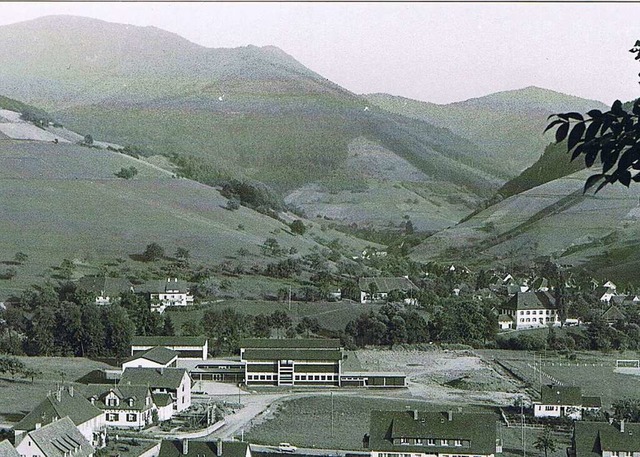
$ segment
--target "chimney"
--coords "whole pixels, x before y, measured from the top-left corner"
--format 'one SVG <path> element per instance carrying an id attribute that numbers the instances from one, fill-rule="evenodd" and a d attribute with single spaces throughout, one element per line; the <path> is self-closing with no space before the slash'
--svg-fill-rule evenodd
<path id="1" fill-rule="evenodd" d="M 623 433 L 624 433 L 625 429 L 625 420 L 623 419 L 621 420 L 620 421 L 620 432 Z"/>
<path id="2" fill-rule="evenodd" d="M 62 390 L 60 387 L 59 389 L 57 389 L 55 393 L 55 397 L 58 402 L 61 402 L 61 398 Z"/>
<path id="3" fill-rule="evenodd" d="M 217 439 L 216 450 L 216 455 L 217 457 L 221 457 L 223 452 L 223 443 L 221 438 L 219 438 Z"/>
<path id="4" fill-rule="evenodd" d="M 189 442 L 187 438 L 183 438 L 182 441 L 182 453 L 183 455 L 187 455 L 188 453 L 188 442 Z"/>
<path id="5" fill-rule="evenodd" d="M 413 410 L 413 419 L 417 421 L 418 420 L 419 420 L 418 410 Z"/>
<path id="6" fill-rule="evenodd" d="M 74 389 L 72 385 L 69 385 L 68 387 L 68 391 L 70 396 L 73 397 L 74 393 Z"/>
<path id="7" fill-rule="evenodd" d="M 452 421 L 453 417 L 453 411 L 448 409 L 447 414 L 448 421 Z"/>
<path id="8" fill-rule="evenodd" d="M 35 428 L 36 430 L 40 429 L 42 424 L 39 422 L 35 424 Z"/>

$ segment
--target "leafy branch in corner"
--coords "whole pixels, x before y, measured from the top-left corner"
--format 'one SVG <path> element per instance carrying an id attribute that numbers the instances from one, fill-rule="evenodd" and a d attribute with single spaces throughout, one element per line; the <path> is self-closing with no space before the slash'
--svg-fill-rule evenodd
<path id="1" fill-rule="evenodd" d="M 640 182 L 640 117 L 640 98 L 634 102 L 630 111 L 625 110 L 621 101 L 617 100 L 613 103 L 610 111 L 603 112 L 597 109 L 591 110 L 585 115 L 575 112 L 550 115 L 545 132 L 555 127 L 555 139 L 557 143 L 567 140 L 567 150 L 571 155 L 572 161 L 583 155 L 587 169 L 592 167 L 598 158 L 602 167 L 601 172 L 592 175 L 585 181 L 584 192 L 598 183 L 595 194 L 607 185 L 618 182 L 627 187 L 633 182 Z M 640 39 L 629 52 L 636 54 L 635 60 L 640 60 Z"/>

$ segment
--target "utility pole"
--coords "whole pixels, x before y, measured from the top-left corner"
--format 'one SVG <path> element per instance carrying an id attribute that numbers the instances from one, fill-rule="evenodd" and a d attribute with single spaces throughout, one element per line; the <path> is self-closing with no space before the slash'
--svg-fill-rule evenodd
<path id="1" fill-rule="evenodd" d="M 241 402 L 241 383 L 238 383 L 238 402 L 241 406 L 242 403 Z"/>
<path id="2" fill-rule="evenodd" d="M 524 401 L 522 397 L 520 397 L 521 415 L 521 436 L 523 453 L 523 457 L 526 457 L 526 450 L 525 437 L 524 416 L 523 407 Z"/>
<path id="3" fill-rule="evenodd" d="M 291 311 L 291 297 L 292 293 L 291 289 L 291 285 L 289 285 L 288 302 L 288 307 L 290 313 Z"/>

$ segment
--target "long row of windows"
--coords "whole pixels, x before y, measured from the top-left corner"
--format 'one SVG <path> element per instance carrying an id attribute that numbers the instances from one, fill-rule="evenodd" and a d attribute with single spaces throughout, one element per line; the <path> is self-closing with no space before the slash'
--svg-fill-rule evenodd
<path id="1" fill-rule="evenodd" d="M 295 381 L 338 381 L 338 375 L 295 375 L 294 378 Z M 278 375 L 274 374 L 263 374 L 259 375 L 255 374 L 247 374 L 247 381 L 275 381 L 278 379 Z"/>
<path id="2" fill-rule="evenodd" d="M 539 318 L 539 321 L 538 319 L 534 317 L 535 318 L 520 318 L 520 322 L 538 322 L 543 323 L 545 322 L 545 318 L 543 317 Z M 548 317 L 547 322 L 551 322 L 555 320 L 554 318 L 549 318 Z"/>
<path id="3" fill-rule="evenodd" d="M 538 315 L 536 314 L 545 315 L 543 314 L 549 315 L 554 314 L 557 312 L 554 310 L 544 310 L 531 310 L 533 311 L 528 310 L 526 311 L 519 311 L 519 315 Z"/>
<path id="4" fill-rule="evenodd" d="M 455 446 L 459 447 L 463 446 L 463 441 L 459 440 L 439 439 L 440 440 L 429 438 L 400 438 L 399 443 L 402 445 L 420 445 L 435 446 L 439 444 L 441 446 Z"/>

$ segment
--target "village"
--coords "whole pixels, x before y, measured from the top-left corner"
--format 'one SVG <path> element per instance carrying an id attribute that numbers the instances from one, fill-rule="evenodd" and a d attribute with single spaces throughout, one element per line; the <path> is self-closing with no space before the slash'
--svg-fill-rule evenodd
<path id="1" fill-rule="evenodd" d="M 238 341 L 238 352 L 225 355 L 211 347 L 208 336 L 133 336 L 119 364 L 91 371 L 77 379 L 42 384 L 51 386 L 41 398 L 32 398 L 35 406 L 3 433 L 2 456 L 53 457 L 107 455 L 132 457 L 253 455 L 292 453 L 301 455 L 442 456 L 472 456 L 521 455 L 525 452 L 575 456 L 613 456 L 625 449 L 632 454 L 640 429 L 633 419 L 640 411 L 640 402 L 634 398 L 640 373 L 640 363 L 635 351 L 625 357 L 569 350 L 557 343 L 571 338 L 560 333 L 595 326 L 572 307 L 561 311 L 557 305 L 558 296 L 548 278 L 516 278 L 482 273 L 487 287 L 473 292 L 467 299 L 503 303 L 492 310 L 497 336 L 529 335 L 543 330 L 543 347 L 530 346 L 529 351 L 470 347 L 460 344 L 400 344 L 390 348 L 370 346 L 345 348 L 344 340 L 323 336 L 319 329 L 293 338 L 272 329 L 271 337 L 244 337 Z M 361 278 L 359 303 L 420 309 L 421 289 L 406 276 Z M 301 438 L 288 425 L 266 434 L 260 430 L 280 420 L 289 403 L 301 405 L 308 401 L 331 401 L 330 434 L 314 441 L 314 434 L 301 430 L 308 438 Z M 188 283 L 171 277 L 138 287 L 151 314 L 169 314 L 197 307 Z M 588 314 L 611 330 L 618 326 L 640 299 L 634 295 L 619 292 L 611 280 L 600 286 L 593 282 L 588 286 L 597 312 Z M 122 294 L 133 293 L 135 286 L 123 279 L 86 277 L 77 281 L 78 290 L 88 294 L 100 309 L 118 305 Z M 590 383 L 600 375 L 624 377 L 631 385 L 627 391 Z M 334 417 L 334 404 L 353 401 L 358 417 Z M 466 267 L 443 268 L 443 276 L 479 280 Z M 347 440 L 334 439 L 334 427 L 343 427 L 345 423 L 360 422 Z M 571 374 L 574 369 L 592 370 L 593 378 L 581 383 Z M 458 280 L 450 291 L 451 297 L 464 296 L 468 285 Z M 353 306 L 337 292 L 331 291 L 325 299 Z M 3 372 L 9 372 L 10 358 L 5 358 Z M 491 301 L 488 294 L 503 298 L 501 302 Z M 579 287 L 568 279 L 564 288 Z"/>

